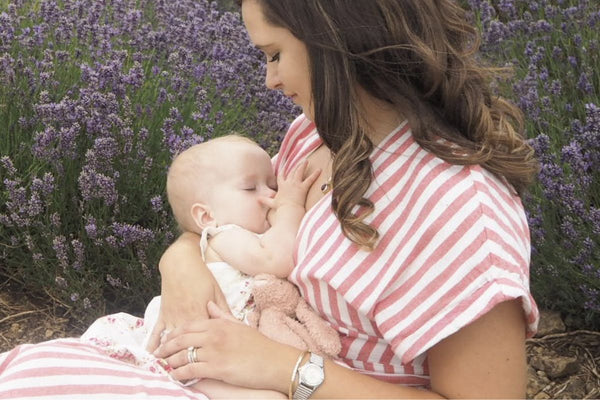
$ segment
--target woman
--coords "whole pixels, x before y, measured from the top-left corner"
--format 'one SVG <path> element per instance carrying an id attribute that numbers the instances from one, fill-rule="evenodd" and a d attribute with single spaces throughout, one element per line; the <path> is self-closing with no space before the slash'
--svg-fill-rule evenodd
<path id="1" fill-rule="evenodd" d="M 534 333 L 538 312 L 528 289 L 529 233 L 519 197 L 537 168 L 531 151 L 522 138 L 521 114 L 512 106 L 492 96 L 487 85 L 489 70 L 477 65 L 474 56 L 477 46 L 474 30 L 465 23 L 464 13 L 453 1 L 415 0 L 324 1 L 242 0 L 242 15 L 251 40 L 267 57 L 266 85 L 291 97 L 305 112 L 291 126 L 276 160 L 276 168 L 290 169 L 301 159 L 308 158 L 310 170 L 321 169 L 327 180 L 316 182 L 309 191 L 306 216 L 297 240 L 296 266 L 289 279 L 298 285 L 305 299 L 341 333 L 343 347 L 339 362 L 324 361 L 324 380 L 317 376 L 318 387 L 306 389 L 313 398 L 489 397 L 524 397 L 526 382 L 525 336 Z M 221 318 L 192 322 L 180 304 L 187 304 L 189 312 L 206 314 L 205 301 L 218 292 L 205 268 L 187 254 L 196 251 L 197 237 L 183 237 L 165 256 L 162 263 L 164 316 L 154 335 L 174 328 L 156 354 L 167 359 L 177 379 L 208 377 L 247 387 L 293 393 L 299 381 L 289 385 L 290 372 L 310 363 L 298 350 L 273 342 L 246 327 Z M 198 282 L 202 282 L 203 299 L 193 299 Z M 212 317 L 222 313 L 211 303 Z M 188 362 L 192 348 L 198 362 Z"/>
<path id="2" fill-rule="evenodd" d="M 252 328 L 228 320 L 222 295 L 198 254 L 197 236 L 185 235 L 170 248 L 161 261 L 163 280 L 161 315 L 150 348 L 158 347 L 160 333 L 167 333 L 155 354 L 168 360 L 174 379 L 212 378 L 243 387 L 275 391 L 297 398 L 361 398 L 524 397 L 526 381 L 525 337 L 536 330 L 538 312 L 528 288 L 529 233 L 519 196 L 535 173 L 536 164 L 522 136 L 521 114 L 512 106 L 492 96 L 487 85 L 489 70 L 478 65 L 474 57 L 477 47 L 474 29 L 465 23 L 464 12 L 451 0 L 242 0 L 242 14 L 251 40 L 267 57 L 267 86 L 291 97 L 305 112 L 291 126 L 275 162 L 276 169 L 288 170 L 307 158 L 308 174 L 319 168 L 323 178 L 310 188 L 306 203 L 307 212 L 298 235 L 294 269 L 289 279 L 298 285 L 305 299 L 340 333 L 343 347 L 338 360 L 324 360 L 265 338 Z M 91 346 L 64 341 L 57 344 L 37 345 L 0 358 L 0 370 L 29 356 L 35 367 L 49 365 L 45 346 L 54 346 L 54 358 L 80 366 L 84 350 L 101 371 L 93 376 L 83 368 L 56 374 L 37 369 L 36 379 L 47 377 L 62 396 L 75 375 L 68 392 L 144 396 L 197 397 L 171 383 L 115 361 L 111 364 Z M 0 374 L 0 398 L 30 392 L 10 390 Z M 119 380 L 134 376 L 136 385 L 118 384 Z M 83 382 L 93 382 L 93 387 L 81 389 Z"/>

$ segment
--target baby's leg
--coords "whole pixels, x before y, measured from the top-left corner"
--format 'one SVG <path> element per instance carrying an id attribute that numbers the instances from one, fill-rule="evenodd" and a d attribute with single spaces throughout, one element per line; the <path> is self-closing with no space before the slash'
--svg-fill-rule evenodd
<path id="1" fill-rule="evenodd" d="M 287 396 L 277 391 L 266 390 L 250 389 L 232 385 L 221 381 L 210 379 L 203 379 L 192 385 L 190 387 L 201 392 L 211 399 L 287 399 Z"/>

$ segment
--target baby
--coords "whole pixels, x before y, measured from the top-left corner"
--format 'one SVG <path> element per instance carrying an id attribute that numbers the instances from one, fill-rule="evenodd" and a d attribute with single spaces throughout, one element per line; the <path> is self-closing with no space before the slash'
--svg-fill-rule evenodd
<path id="1" fill-rule="evenodd" d="M 167 195 L 176 220 L 183 231 L 194 232 L 201 235 L 200 246 L 204 260 L 222 289 L 233 315 L 243 322 L 252 309 L 252 277 L 260 273 L 268 273 L 281 278 L 287 277 L 293 268 L 293 253 L 296 235 L 305 212 L 304 204 L 307 192 L 320 173 L 316 171 L 304 178 L 307 164 L 303 163 L 288 175 L 275 177 L 269 155 L 250 139 L 235 135 L 228 135 L 191 147 L 177 156 L 170 167 L 167 179 Z M 267 391 L 252 391 L 207 379 L 193 385 L 211 398 L 252 396 L 286 398 L 279 393 Z"/>
<path id="2" fill-rule="evenodd" d="M 167 179 L 167 195 L 175 217 L 181 229 L 201 235 L 200 247 L 205 260 L 222 289 L 234 316 L 243 321 L 250 308 L 250 278 L 260 273 L 268 273 L 281 278 L 287 277 L 293 268 L 293 253 L 296 235 L 305 212 L 304 204 L 307 191 L 321 172 L 317 171 L 304 178 L 306 162 L 287 176 L 275 176 L 269 155 L 250 139 L 235 135 L 228 135 L 191 147 L 177 156 L 170 167 Z"/>

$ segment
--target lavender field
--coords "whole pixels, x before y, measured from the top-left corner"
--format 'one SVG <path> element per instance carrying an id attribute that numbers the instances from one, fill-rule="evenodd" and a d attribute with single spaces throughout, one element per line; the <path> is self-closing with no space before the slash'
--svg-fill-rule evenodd
<path id="1" fill-rule="evenodd" d="M 0 274 L 32 291 L 59 299 L 78 318 L 87 319 L 118 308 L 139 311 L 152 296 L 159 292 L 158 258 L 177 233 L 166 204 L 165 187 L 166 170 L 173 154 L 192 144 L 233 131 L 250 136 L 271 151 L 277 148 L 290 120 L 299 112 L 279 94 L 265 89 L 262 56 L 249 44 L 238 14 L 221 12 L 215 3 L 194 0 L 178 1 L 0 1 Z"/>
<path id="2" fill-rule="evenodd" d="M 540 162 L 538 182 L 525 199 L 533 243 L 531 281 L 535 297 L 541 307 L 561 311 L 570 325 L 600 328 L 600 71 L 597 67 L 600 63 L 600 2 L 587 0 L 519 1 L 508 0 L 490 1 L 469 0 L 465 2 L 473 12 L 473 17 L 481 28 L 484 57 L 497 65 L 513 67 L 515 73 L 511 78 L 498 80 L 498 92 L 514 101 L 526 113 L 527 131 Z"/>
<path id="3" fill-rule="evenodd" d="M 73 316 L 86 321 L 116 309 L 139 312 L 147 300 L 159 292 L 158 257 L 177 234 L 164 196 L 165 172 L 173 154 L 190 145 L 234 130 L 253 138 L 273 153 L 297 110 L 280 95 L 264 88 L 263 58 L 249 44 L 238 14 L 223 11 L 218 4 L 200 0 L 163 1 L 159 0 L 0 0 L 0 276 L 29 291 L 57 299 L 70 309 Z M 494 81 L 498 94 L 514 100 L 527 114 L 527 130 L 541 163 L 538 181 L 525 199 L 533 242 L 531 279 L 535 297 L 542 307 L 561 311 L 572 327 L 600 328 L 600 87 L 599 57 L 600 6 L 597 1 L 462 0 L 482 34 L 482 58 L 497 65 L 512 67 L 514 74 Z"/>

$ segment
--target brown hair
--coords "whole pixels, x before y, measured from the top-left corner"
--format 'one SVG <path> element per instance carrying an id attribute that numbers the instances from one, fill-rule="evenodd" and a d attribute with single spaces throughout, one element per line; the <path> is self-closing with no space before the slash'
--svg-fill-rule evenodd
<path id="1" fill-rule="evenodd" d="M 532 149 L 523 139 L 523 118 L 520 110 L 506 101 L 493 95 L 489 86 L 491 75 L 504 70 L 484 66 L 474 57 L 480 45 L 477 30 L 466 21 L 465 11 L 452 0 L 260 0 L 267 22 L 287 29 L 308 47 L 315 123 L 320 136 L 335 155 L 333 167 L 333 208 L 346 236 L 358 244 L 372 249 L 378 237 L 377 230 L 362 221 L 375 207 L 364 195 L 372 180 L 372 169 L 369 157 L 374 147 L 363 126 L 355 82 L 374 97 L 390 104 L 408 119 L 414 139 L 424 148 L 450 163 L 463 165 L 480 164 L 492 173 L 505 178 L 520 194 L 531 181 L 538 167 Z M 356 215 L 352 209 L 358 205 L 360 211 Z"/>

